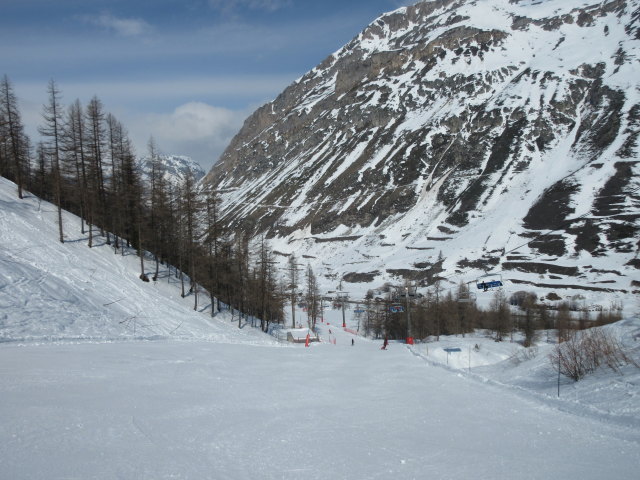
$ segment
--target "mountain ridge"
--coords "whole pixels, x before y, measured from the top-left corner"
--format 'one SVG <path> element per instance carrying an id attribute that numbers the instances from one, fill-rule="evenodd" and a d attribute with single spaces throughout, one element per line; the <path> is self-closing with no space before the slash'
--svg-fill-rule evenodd
<path id="1" fill-rule="evenodd" d="M 378 271 L 370 285 L 406 281 L 409 277 L 390 274 L 412 263 L 435 263 L 435 258 L 416 256 L 414 248 L 445 252 L 444 270 L 449 276 L 460 270 L 472 277 L 504 265 L 504 253 L 522 244 L 519 252 L 534 262 L 549 257 L 574 264 L 588 258 L 605 259 L 625 272 L 627 294 L 637 273 L 630 261 L 637 257 L 640 210 L 637 143 L 640 107 L 637 82 L 639 9 L 637 0 L 588 3 L 580 1 L 513 2 L 442 0 L 402 8 L 378 18 L 351 41 L 250 116 L 203 183 L 220 190 L 225 217 L 235 226 L 255 234 L 266 233 L 278 251 L 325 260 L 313 262 L 329 279 Z M 326 242 L 334 238 L 331 255 L 360 258 L 352 272 L 343 260 L 327 261 Z M 370 259 L 401 257 L 402 267 Z M 607 281 L 585 273 L 587 282 Z M 540 279 L 513 279 L 543 285 Z"/>

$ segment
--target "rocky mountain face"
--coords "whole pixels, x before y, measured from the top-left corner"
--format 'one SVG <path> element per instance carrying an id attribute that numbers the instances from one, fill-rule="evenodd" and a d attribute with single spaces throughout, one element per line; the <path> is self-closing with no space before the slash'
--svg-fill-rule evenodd
<path id="1" fill-rule="evenodd" d="M 164 180 L 174 186 L 182 184 L 188 172 L 191 172 L 196 182 L 202 179 L 206 173 L 198 163 L 188 156 L 176 155 L 169 155 L 161 154 L 159 157 L 163 171 Z M 139 171 L 144 178 L 150 178 L 152 170 L 152 163 L 150 157 L 143 157 L 137 160 L 137 164 Z"/>
<path id="2" fill-rule="evenodd" d="M 638 145 L 640 126 L 640 0 L 439 0 L 421 2 L 381 16 L 347 44 L 251 115 L 203 182 L 221 191 L 225 216 L 236 228 L 267 235 L 278 252 L 305 257 L 326 279 L 351 281 L 354 290 L 410 281 L 426 286 L 439 277 L 451 284 L 470 281 L 488 271 L 502 275 L 512 288 L 623 294 L 640 291 L 640 191 Z"/>

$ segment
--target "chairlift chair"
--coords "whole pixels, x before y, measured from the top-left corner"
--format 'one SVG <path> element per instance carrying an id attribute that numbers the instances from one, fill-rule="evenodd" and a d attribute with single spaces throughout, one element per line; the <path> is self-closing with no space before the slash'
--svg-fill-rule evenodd
<path id="1" fill-rule="evenodd" d="M 498 274 L 493 275 L 489 274 L 478 278 L 476 281 L 477 289 L 485 292 L 490 290 L 499 289 L 503 287 L 502 275 Z"/>
<path id="2" fill-rule="evenodd" d="M 393 303 L 389 308 L 390 313 L 403 313 L 404 311 L 404 307 L 403 305 L 398 303 Z"/>

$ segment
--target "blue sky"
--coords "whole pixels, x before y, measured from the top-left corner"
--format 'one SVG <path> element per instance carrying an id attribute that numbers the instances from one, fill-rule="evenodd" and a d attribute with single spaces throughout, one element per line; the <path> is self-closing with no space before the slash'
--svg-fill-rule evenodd
<path id="1" fill-rule="evenodd" d="M 191 155 L 208 170 L 248 115 L 259 106 L 272 99 L 288 85 L 350 40 L 379 15 L 414 2 L 410 0 L 133 0 L 0 0 L 0 75 L 8 74 L 18 96 L 28 134 L 35 140 L 49 79 L 53 78 L 61 89 L 64 103 L 69 104 L 78 97 L 85 105 L 94 94 L 104 102 L 105 108 L 123 122 L 128 129 L 138 154 L 144 154 L 147 141 L 152 134 L 164 153 Z"/>

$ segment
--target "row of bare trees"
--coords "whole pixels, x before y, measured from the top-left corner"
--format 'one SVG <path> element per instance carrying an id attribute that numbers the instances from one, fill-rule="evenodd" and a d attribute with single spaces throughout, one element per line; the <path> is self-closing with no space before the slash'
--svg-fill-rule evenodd
<path id="1" fill-rule="evenodd" d="M 5 74 L 0 85 L 0 175 L 10 179 L 16 183 L 18 197 L 22 199 L 31 148 L 29 138 L 25 133 L 16 97 L 8 77 Z"/>
<path id="2" fill-rule="evenodd" d="M 169 280 L 177 278 L 181 285 L 181 295 L 192 295 L 196 311 L 205 301 L 211 305 L 211 314 L 221 310 L 224 304 L 238 314 L 239 326 L 244 318 L 259 319 L 261 328 L 267 330 L 270 322 L 283 322 L 284 288 L 275 273 L 273 254 L 266 243 L 251 245 L 246 236 L 229 231 L 220 212 L 217 192 L 201 190 L 190 173 L 180 184 L 167 180 L 156 143 L 152 138 L 147 146 L 152 168 L 148 178 L 143 178 L 138 169 L 132 144 L 125 128 L 112 114 L 106 112 L 101 101 L 96 96 L 84 107 L 78 99 L 65 108 L 61 101 L 62 95 L 55 82 L 50 80 L 47 90 L 48 100 L 42 110 L 41 139 L 34 149 L 24 129 L 12 85 L 5 74 L 0 85 L 0 174 L 16 183 L 18 197 L 23 198 L 28 191 L 56 205 L 60 243 L 69 237 L 65 230 L 73 227 L 64 223 L 63 209 L 75 213 L 80 220 L 79 230 L 86 236 L 88 247 L 107 244 L 119 256 L 136 250 L 140 260 L 140 279 L 158 281 L 163 275 Z M 208 292 L 207 300 L 201 300 L 201 292 Z"/>
<path id="3" fill-rule="evenodd" d="M 101 101 L 95 96 L 84 109 L 78 99 L 66 109 L 61 102 L 61 93 L 54 81 L 50 81 L 47 88 L 47 102 L 43 107 L 41 124 L 39 128 L 41 139 L 34 148 L 25 132 L 13 87 L 5 74 L 0 86 L 0 174 L 16 183 L 19 198 L 23 197 L 25 189 L 56 205 L 60 242 L 66 241 L 62 210 L 66 209 L 78 214 L 82 233 L 88 232 L 88 245 L 93 247 L 93 225 L 99 228 L 100 235 L 105 236 L 107 244 L 111 245 L 113 240 L 116 250 L 120 245 L 120 239 L 125 239 L 130 244 L 138 245 L 139 224 L 142 216 L 141 206 L 142 188 L 136 172 L 133 150 L 125 129 L 114 116 L 105 112 Z"/>
<path id="4" fill-rule="evenodd" d="M 541 330 L 555 331 L 559 342 L 567 340 L 574 331 L 615 322 L 621 318 L 618 309 L 604 310 L 593 316 L 586 310 L 573 315 L 567 303 L 560 304 L 557 310 L 550 310 L 540 303 L 534 293 L 523 292 L 516 308 L 512 308 L 512 302 L 506 296 L 503 290 L 482 293 L 492 296 L 488 309 L 481 309 L 470 294 L 468 285 L 461 283 L 457 288 L 444 291 L 437 281 L 424 297 L 412 298 L 408 303 L 405 298 L 391 298 L 375 302 L 371 296 L 366 301 L 363 322 L 365 334 L 380 338 L 386 336 L 391 339 L 403 339 L 410 333 L 413 337 L 421 339 L 431 337 L 438 339 L 442 335 L 464 335 L 481 328 L 489 332 L 496 341 L 513 340 L 513 336 L 517 331 L 524 346 L 528 347 L 536 343 Z"/>

